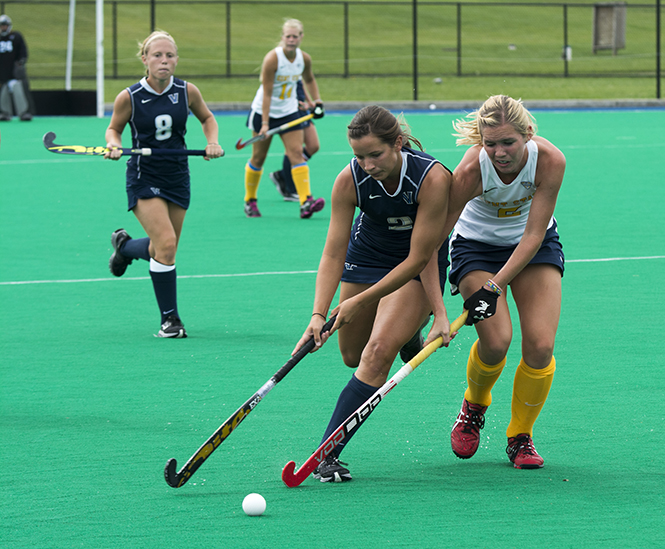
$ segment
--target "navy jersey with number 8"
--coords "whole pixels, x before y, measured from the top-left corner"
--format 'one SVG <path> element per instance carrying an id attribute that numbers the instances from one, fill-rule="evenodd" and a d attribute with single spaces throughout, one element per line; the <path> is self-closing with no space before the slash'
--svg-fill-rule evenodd
<path id="1" fill-rule="evenodd" d="M 186 82 L 174 77 L 171 84 L 162 94 L 158 94 L 150 87 L 145 78 L 128 88 L 132 105 L 132 113 L 129 123 L 131 128 L 132 146 L 138 148 L 184 149 L 187 117 L 189 112 Z M 172 188 L 182 185 L 189 186 L 189 173 L 187 157 L 178 155 L 153 157 L 131 156 L 128 162 L 128 178 L 138 181 L 142 180 L 142 175 L 149 176 L 150 183 L 162 188 Z"/>

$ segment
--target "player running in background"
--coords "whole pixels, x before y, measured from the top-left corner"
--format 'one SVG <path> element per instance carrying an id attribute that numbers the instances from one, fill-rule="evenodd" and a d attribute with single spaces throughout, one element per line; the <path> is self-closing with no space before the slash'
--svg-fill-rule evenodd
<path id="1" fill-rule="evenodd" d="M 435 318 L 426 343 L 441 336 L 446 347 L 450 341 L 450 327 L 442 297 L 448 263 L 447 243 L 438 250 L 445 224 L 452 174 L 438 161 L 426 153 L 412 149 L 412 145 L 423 148 L 389 111 L 376 105 L 360 109 L 348 127 L 348 140 L 355 156 L 336 178 L 332 192 L 331 220 L 317 276 L 312 319 L 293 353 L 313 336 L 318 349 L 337 328 L 340 351 L 345 365 L 357 369 L 341 393 L 328 426 L 323 436 L 324 440 L 385 383 L 397 353 L 406 363 L 423 348 L 421 330 L 432 312 Z M 353 435 L 353 430 L 315 470 L 314 477 L 324 482 L 351 480 L 351 473 L 337 457 Z M 340 304 L 332 313 L 338 316 L 332 331 L 319 335 L 341 279 Z M 356 208 L 361 210 L 354 220 Z"/>
<path id="2" fill-rule="evenodd" d="M 512 325 L 505 292 L 509 284 L 519 313 L 522 341 L 522 358 L 517 368 L 514 380 L 510 422 L 507 429 L 507 455 L 516 468 L 529 469 L 543 467 L 543 459 L 536 451 L 532 440 L 534 424 L 548 396 L 555 369 L 553 352 L 561 305 L 561 280 L 564 268 L 564 258 L 553 213 L 565 171 L 565 159 L 561 151 L 544 138 L 535 135 L 537 128 L 533 117 L 520 101 L 502 95 L 490 97 L 477 111 L 454 123 L 458 144 L 472 145 L 454 172 L 447 228 L 456 222 L 450 241 L 451 270 L 449 277 L 453 293 L 460 292 L 465 299 L 464 308 L 470 311 L 466 324 L 475 324 L 478 337 L 471 350 L 467 367 L 467 387 L 460 412 L 451 433 L 452 451 L 462 459 L 472 458 L 479 446 L 479 431 L 484 427 L 484 414 L 492 401 L 491 390 L 504 368 L 512 336 Z"/>
<path id="3" fill-rule="evenodd" d="M 186 332 L 178 311 L 177 303 L 175 258 L 186 212 L 190 202 L 190 178 L 187 155 L 148 157 L 131 156 L 127 163 L 126 182 L 129 210 L 133 211 L 148 237 L 133 240 L 123 228 L 112 233 L 111 241 L 114 251 L 108 264 L 113 275 L 121 277 L 134 259 L 143 259 L 150 262 L 149 270 L 161 315 L 161 327 L 157 335 L 166 338 L 185 338 Z M 224 153 L 218 143 L 218 125 L 197 87 L 173 76 L 178 60 L 177 44 L 167 32 L 155 31 L 142 42 L 138 54 L 146 68 L 146 76 L 137 83 L 119 93 L 115 100 L 111 120 L 106 133 L 107 146 L 110 150 L 104 157 L 117 161 L 122 154 L 113 147 L 121 147 L 121 135 L 128 122 L 131 130 L 133 148 L 186 149 L 184 138 L 189 111 L 198 117 L 207 140 L 205 160 L 219 157 Z"/>
<path id="4" fill-rule="evenodd" d="M 26 68 L 28 57 L 28 50 L 26 42 L 22 34 L 13 29 L 11 18 L 4 13 L 0 18 L 0 121 L 6 121 L 11 120 L 12 115 L 17 115 L 21 121 L 32 121 L 34 109 Z"/>
<path id="5" fill-rule="evenodd" d="M 274 172 L 270 173 L 270 178 L 275 185 L 279 193 L 283 196 L 285 201 L 299 202 L 299 197 L 291 175 L 291 164 L 286 153 L 283 157 L 283 162 L 282 169 Z M 320 147 L 320 141 L 313 120 L 303 121 L 304 131 L 303 156 L 308 162 L 315 153 L 319 151 Z M 308 112 L 313 110 L 316 105 L 308 99 L 301 80 L 299 80 L 296 89 L 299 106 L 299 117 L 305 116 Z"/>
<path id="6" fill-rule="evenodd" d="M 264 134 L 269 130 L 300 117 L 296 89 L 298 81 L 302 78 L 313 103 L 322 107 L 317 83 L 312 70 L 312 61 L 310 56 L 299 48 L 303 35 L 303 24 L 294 18 L 285 22 L 282 28 L 282 35 L 279 46 L 269 52 L 263 60 L 261 72 L 261 84 L 253 101 L 247 122 L 248 127 L 253 130 L 253 136 Z M 324 207 L 325 202 L 322 198 L 314 199 L 311 193 L 309 176 L 309 167 L 303 153 L 303 123 L 279 133 L 291 165 L 291 174 L 300 203 L 300 218 L 309 218 Z M 252 154 L 245 168 L 245 201 L 244 210 L 247 217 L 262 217 L 257 205 L 257 191 L 272 138 L 271 136 L 253 143 Z"/>

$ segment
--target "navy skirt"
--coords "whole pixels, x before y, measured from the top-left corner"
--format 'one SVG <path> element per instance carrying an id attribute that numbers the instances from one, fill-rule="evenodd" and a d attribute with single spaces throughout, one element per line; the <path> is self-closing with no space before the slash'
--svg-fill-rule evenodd
<path id="1" fill-rule="evenodd" d="M 269 118 L 269 129 L 273 129 L 278 127 L 285 123 L 290 122 L 308 114 L 301 111 L 298 111 L 286 116 L 278 118 Z M 249 114 L 247 120 L 247 127 L 258 133 L 260 132 L 262 123 L 262 113 L 252 110 Z M 303 129 L 310 124 L 308 122 L 304 122 L 281 132 L 281 134 Z"/>
<path id="2" fill-rule="evenodd" d="M 470 272 L 479 270 L 494 273 L 500 271 L 515 250 L 516 246 L 500 247 L 468 239 L 458 235 L 450 241 L 451 270 L 448 277 L 450 282 L 452 295 L 459 293 L 458 285 L 464 276 Z M 551 264 L 558 267 L 563 277 L 565 260 L 557 229 L 556 221 L 547 231 L 539 250 L 529 264 Z"/>
<path id="3" fill-rule="evenodd" d="M 128 200 L 128 210 L 132 210 L 136 206 L 138 199 L 162 198 L 179 206 L 186 210 L 189 208 L 191 196 L 189 180 L 189 174 L 183 178 L 182 184 L 170 185 L 161 185 L 156 182 L 151 183 L 141 179 L 131 176 L 134 175 L 128 171 L 126 188 Z"/>
<path id="4" fill-rule="evenodd" d="M 351 255 L 348 251 L 341 280 L 348 283 L 373 284 L 379 281 L 398 265 L 402 261 L 396 260 L 389 264 L 379 265 L 370 261 L 358 261 L 358 255 L 353 259 Z M 448 258 L 448 240 L 442 246 L 439 253 L 439 276 L 442 292 L 445 286 L 447 269 L 449 265 Z M 416 276 L 414 279 L 420 281 L 420 276 Z"/>

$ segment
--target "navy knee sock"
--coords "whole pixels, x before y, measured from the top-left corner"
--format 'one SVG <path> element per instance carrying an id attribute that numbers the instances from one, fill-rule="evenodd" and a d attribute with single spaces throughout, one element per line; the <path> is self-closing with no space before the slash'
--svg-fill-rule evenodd
<path id="1" fill-rule="evenodd" d="M 378 390 L 378 387 L 371 386 L 357 379 L 354 374 L 346 386 L 342 391 L 339 397 L 334 411 L 327 428 L 323 436 L 322 443 L 354 412 Z M 334 455 L 338 456 L 355 433 L 359 426 L 355 426 L 332 452 Z"/>
<path id="2" fill-rule="evenodd" d="M 282 174 L 285 183 L 284 190 L 292 194 L 297 194 L 295 186 L 291 173 L 291 164 L 287 155 L 284 155 L 283 159 Z"/>
<path id="3" fill-rule="evenodd" d="M 173 315 L 180 318 L 178 313 L 177 306 L 176 275 L 175 267 L 170 270 L 161 272 L 153 270 L 152 259 L 150 273 L 157 302 L 160 309 L 162 324 L 167 317 Z"/>
<path id="4" fill-rule="evenodd" d="M 150 261 L 149 249 L 150 239 L 146 237 L 144 238 L 127 240 L 119 249 L 120 254 L 127 258 L 134 259 L 143 259 L 147 261 Z"/>

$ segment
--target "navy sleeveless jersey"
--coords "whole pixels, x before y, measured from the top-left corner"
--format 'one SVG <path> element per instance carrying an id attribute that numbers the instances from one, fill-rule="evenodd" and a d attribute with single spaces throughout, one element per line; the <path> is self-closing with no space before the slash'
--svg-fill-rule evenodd
<path id="1" fill-rule="evenodd" d="M 402 151 L 402 171 L 398 188 L 394 194 L 390 195 L 379 181 L 375 180 L 362 169 L 355 158 L 350 163 L 356 189 L 357 203 L 361 212 L 354 221 L 346 257 L 346 271 L 354 270 L 362 266 L 369 267 L 382 267 L 390 270 L 406 259 L 409 253 L 413 225 L 417 216 L 419 190 L 424 179 L 434 165 L 441 163 L 429 154 L 404 147 Z M 447 263 L 447 246 L 442 246 L 440 254 L 440 264 Z"/>
<path id="2" fill-rule="evenodd" d="M 129 122 L 131 130 L 133 148 L 186 149 L 184 137 L 186 132 L 186 124 L 189 113 L 187 89 L 187 82 L 173 77 L 170 86 L 161 94 L 157 94 L 147 83 L 145 78 L 128 88 L 131 100 L 132 114 Z M 189 184 L 189 172 L 187 156 L 161 156 L 153 157 L 131 156 L 127 164 L 127 183 L 144 185 L 148 184 L 163 188 L 172 188 Z"/>

